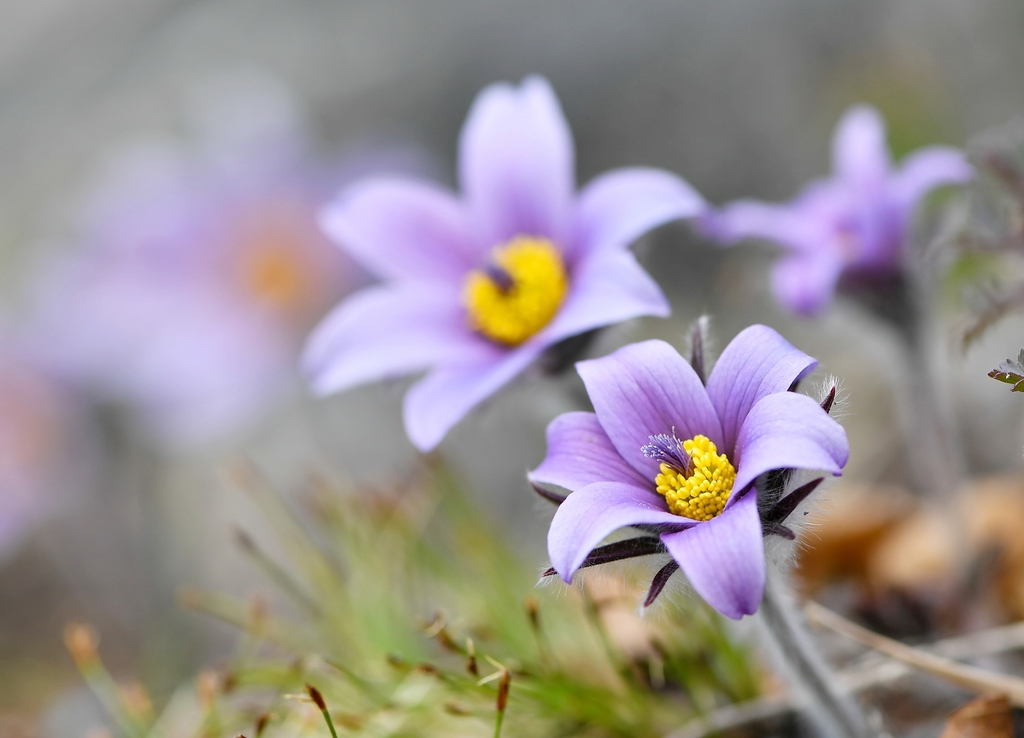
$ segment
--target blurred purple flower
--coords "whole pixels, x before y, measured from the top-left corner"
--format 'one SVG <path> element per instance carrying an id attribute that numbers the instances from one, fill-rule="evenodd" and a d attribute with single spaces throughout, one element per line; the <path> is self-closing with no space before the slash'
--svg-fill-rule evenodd
<path id="1" fill-rule="evenodd" d="M 697 593 L 722 614 L 734 619 L 756 611 L 764 590 L 766 571 L 756 480 L 767 472 L 783 469 L 816 469 L 839 475 L 849 456 L 845 431 L 811 398 L 787 390 L 818 364 L 768 327 L 757 325 L 745 329 L 726 347 L 704 386 L 696 371 L 669 344 L 653 340 L 624 347 L 608 357 L 576 364 L 596 412 L 573 412 L 558 417 L 547 427 L 548 453 L 542 464 L 529 475 L 532 482 L 563 487 L 573 492 L 561 502 L 549 529 L 548 546 L 553 568 L 568 583 L 581 566 L 667 550 L 673 561 L 657 576 L 652 591 L 655 595 L 669 575 L 680 566 Z M 594 549 L 607 535 L 629 525 L 654 534 Z"/>
<path id="2" fill-rule="evenodd" d="M 124 150 L 94 188 L 85 211 L 84 242 L 78 252 L 53 265 L 40 286 L 37 328 L 50 347 L 51 361 L 102 398 L 127 405 L 155 437 L 174 444 L 199 444 L 241 430 L 269 409 L 296 380 L 295 366 L 304 334 L 343 293 L 353 274 L 350 266 L 318 230 L 314 211 L 339 178 L 309 165 L 305 157 L 305 141 L 289 116 L 271 115 L 268 125 L 257 125 L 264 108 L 238 102 L 247 115 L 228 115 L 233 124 L 197 143 L 154 142 Z M 278 114 L 282 106 L 269 105 Z"/>
<path id="3" fill-rule="evenodd" d="M 894 168 L 885 138 L 885 123 L 878 111 L 868 106 L 856 106 L 848 111 L 838 125 L 832 144 L 833 177 L 809 184 L 795 200 L 785 205 L 772 205 L 744 199 L 707 214 L 701 223 L 706 235 L 727 245 L 746 238 L 763 238 L 781 245 L 790 252 L 775 267 L 771 278 L 777 300 L 793 312 L 810 316 L 826 307 L 841 280 L 885 280 L 901 274 L 908 231 L 916 205 L 933 187 L 970 180 L 974 172 L 961 151 L 941 145 L 922 149 L 905 158 L 898 168 Z"/>
<path id="4" fill-rule="evenodd" d="M 498 83 L 483 90 L 475 100 L 458 142 L 461 198 L 434 184 L 408 179 L 369 179 L 346 190 L 323 212 L 322 227 L 340 246 L 385 283 L 361 291 L 345 301 L 312 333 L 303 363 L 317 393 L 327 394 L 372 381 L 429 371 L 404 397 L 404 421 L 409 438 L 422 451 L 431 450 L 468 411 L 513 379 L 553 344 L 590 330 L 643 315 L 667 316 L 670 307 L 656 284 L 627 249 L 634 240 L 657 225 L 701 213 L 704 201 L 689 185 L 669 173 L 652 169 L 622 169 L 600 176 L 575 195 L 573 138 L 554 94 L 546 80 L 530 76 L 518 87 Z"/>
<path id="5" fill-rule="evenodd" d="M 0 561 L 45 518 L 61 509 L 71 506 L 93 481 L 99 460 L 99 449 L 95 442 L 95 432 L 84 404 L 68 385 L 41 365 L 26 347 L 4 336 L 0 351 Z"/>

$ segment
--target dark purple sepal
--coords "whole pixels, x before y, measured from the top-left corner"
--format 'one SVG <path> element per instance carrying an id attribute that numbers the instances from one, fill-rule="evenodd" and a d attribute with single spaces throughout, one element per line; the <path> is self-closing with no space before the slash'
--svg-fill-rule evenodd
<path id="1" fill-rule="evenodd" d="M 561 505 L 561 503 L 565 501 L 566 496 L 548 490 L 532 482 L 530 484 L 533 490 L 540 496 L 546 500 L 556 505 Z"/>
<path id="2" fill-rule="evenodd" d="M 659 524 L 635 524 L 629 527 L 655 535 L 659 535 L 664 534 L 680 532 L 688 528 L 692 527 L 692 522 L 688 523 L 682 523 L 677 525 L 669 523 Z"/>
<path id="3" fill-rule="evenodd" d="M 826 413 L 830 413 L 832 407 L 836 396 L 837 389 L 834 385 L 830 390 L 828 394 L 825 398 L 821 403 L 821 407 Z"/>
<path id="4" fill-rule="evenodd" d="M 648 593 L 643 605 L 644 608 L 648 607 L 653 604 L 664 588 L 673 574 L 680 568 L 679 564 L 674 560 L 671 560 L 656 573 L 653 579 Z"/>
<path id="5" fill-rule="evenodd" d="M 762 522 L 763 533 L 765 536 L 772 535 L 776 535 L 794 541 L 796 536 L 794 531 L 781 523 L 771 522 Z"/>
<path id="6" fill-rule="evenodd" d="M 763 522 L 765 526 L 783 523 L 811 493 L 815 491 L 824 480 L 822 476 L 796 489 L 773 506 L 764 516 Z"/>
<path id="7" fill-rule="evenodd" d="M 642 536 L 611 543 L 593 549 L 579 568 L 584 568 L 636 557 L 667 552 L 659 538 L 648 536 Z M 548 568 L 541 577 L 551 576 L 557 573 L 554 568 Z"/>
<path id="8" fill-rule="evenodd" d="M 598 328 L 562 340 L 547 349 L 538 361 L 538 365 L 542 373 L 548 376 L 557 376 L 574 366 L 576 362 L 583 358 L 602 329 Z"/>

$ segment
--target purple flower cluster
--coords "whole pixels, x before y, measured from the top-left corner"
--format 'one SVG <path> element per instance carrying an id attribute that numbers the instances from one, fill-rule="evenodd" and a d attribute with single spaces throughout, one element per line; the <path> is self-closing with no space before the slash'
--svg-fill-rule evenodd
<path id="1" fill-rule="evenodd" d="M 773 270 L 772 281 L 777 300 L 791 311 L 806 315 L 817 313 L 827 305 L 841 280 L 883 280 L 900 275 L 905 263 L 908 231 L 916 205 L 929 191 L 941 185 L 964 182 L 974 175 L 961 150 L 939 146 L 922 149 L 904 159 L 899 168 L 894 167 L 886 141 L 884 121 L 876 109 L 858 105 L 847 112 L 837 127 L 832 145 L 833 177 L 809 184 L 790 204 L 772 205 L 750 200 L 741 200 L 706 215 L 702 222 L 705 234 L 727 245 L 748 238 L 762 238 L 782 246 L 788 253 Z"/>
<path id="2" fill-rule="evenodd" d="M 767 326 L 754 325 L 740 333 L 724 351 L 706 381 L 668 344 L 654 340 L 627 346 L 606 357 L 577 364 L 595 411 L 569 413 L 556 418 L 547 429 L 548 453 L 542 464 L 529 475 L 532 482 L 560 486 L 573 492 L 559 505 L 549 532 L 548 548 L 554 570 L 568 583 L 581 566 L 632 556 L 668 551 L 673 560 L 659 577 L 663 579 L 680 567 L 700 597 L 731 619 L 755 612 L 761 600 L 766 576 L 762 523 L 758 510 L 759 480 L 770 471 L 813 468 L 839 476 L 849 454 L 845 432 L 815 400 L 789 390 L 818 364 Z M 622 527 L 637 527 L 648 535 L 594 551 L 603 538 Z"/>

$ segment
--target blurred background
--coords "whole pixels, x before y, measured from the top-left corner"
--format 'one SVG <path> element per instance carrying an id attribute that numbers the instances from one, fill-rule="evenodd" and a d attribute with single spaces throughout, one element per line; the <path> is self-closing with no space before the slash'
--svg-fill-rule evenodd
<path id="1" fill-rule="evenodd" d="M 613 166 L 648 165 L 675 170 L 715 204 L 741 197 L 788 200 L 806 180 L 828 173 L 831 129 L 848 104 L 872 102 L 887 116 L 895 156 L 932 142 L 957 145 L 1019 116 L 1024 92 L 1024 6 L 1011 0 L 768 0 L 756 3 L 739 0 L 562 0 L 333 0 L 41 0 L 0 4 L 0 434 L 0 639 L 0 734 L 77 737 L 96 712 L 60 642 L 65 623 L 84 618 L 99 627 L 112 671 L 139 675 L 156 694 L 223 654 L 231 643 L 227 630 L 175 608 L 178 587 L 195 584 L 247 595 L 261 586 L 233 545 L 235 526 L 261 527 L 230 471 L 247 457 L 283 491 L 300 489 L 312 474 L 383 483 L 406 475 L 417 460 L 400 427 L 401 384 L 367 387 L 324 400 L 309 398 L 294 367 L 302 337 L 332 303 L 368 279 L 315 231 L 315 211 L 341 185 L 371 171 L 427 175 L 452 185 L 457 134 L 473 97 L 485 84 L 540 72 L 553 82 L 575 136 L 579 183 Z M 673 301 L 674 317 L 610 329 L 591 350 L 598 355 L 634 337 L 660 336 L 678 345 L 696 317 L 709 312 L 719 348 L 749 322 L 767 322 L 822 363 L 817 377 L 837 373 L 846 394 L 852 483 L 907 483 L 892 396 L 901 372 L 891 337 L 856 307 L 839 300 L 821 319 L 799 320 L 780 311 L 767 290 L 768 251 L 745 247 L 725 253 L 676 223 L 646 238 L 637 251 Z M 461 424 L 439 449 L 532 562 L 543 563 L 547 516 L 525 484 L 524 472 L 543 458 L 545 425 L 570 406 L 577 379 L 567 375 L 556 382 L 512 387 Z M 984 373 L 1019 348 L 1024 322 L 1010 317 L 963 354 L 954 340 L 936 348 L 972 473 L 1007 474 L 1021 467 L 1021 407 Z"/>

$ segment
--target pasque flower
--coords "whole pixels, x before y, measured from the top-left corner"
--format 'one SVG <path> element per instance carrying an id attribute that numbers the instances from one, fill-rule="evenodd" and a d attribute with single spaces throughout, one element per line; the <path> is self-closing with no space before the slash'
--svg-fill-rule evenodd
<path id="1" fill-rule="evenodd" d="M 344 174 L 311 164 L 301 126 L 280 111 L 275 86 L 255 90 L 231 88 L 217 99 L 217 109 L 207 114 L 223 134 L 149 140 L 118 149 L 91 186 L 82 209 L 77 251 L 47 265 L 36 292 L 39 304 L 33 328 L 48 347 L 49 361 L 95 397 L 127 408 L 144 431 L 159 442 L 190 446 L 219 439 L 248 427 L 275 404 L 298 378 L 295 366 L 304 334 L 344 292 L 353 267 L 320 233 L 315 221 L 316 206 Z"/>
<path id="2" fill-rule="evenodd" d="M 547 429 L 548 451 L 544 462 L 529 475 L 533 483 L 556 485 L 572 492 L 561 502 L 549 529 L 548 547 L 553 569 L 568 583 L 579 568 L 626 557 L 667 552 L 672 560 L 655 578 L 648 604 L 676 569 L 681 568 L 698 594 L 723 614 L 734 619 L 756 611 L 764 590 L 766 571 L 763 538 L 765 531 L 793 535 L 779 524 L 795 503 L 814 488 L 815 482 L 782 499 L 762 500 L 774 507 L 759 514 L 759 497 L 769 493 L 771 471 L 810 468 L 839 475 L 848 458 L 846 433 L 815 400 L 789 390 L 818 364 L 771 329 L 757 324 L 744 330 L 727 346 L 704 385 L 703 377 L 667 343 L 655 340 L 629 345 L 606 357 L 576 364 L 596 412 L 570 412 L 555 419 Z M 612 531 L 629 526 L 641 529 L 644 535 L 596 548 Z"/>
<path id="3" fill-rule="evenodd" d="M 360 182 L 342 192 L 321 216 L 325 232 L 383 283 L 348 297 L 312 334 L 305 355 L 305 368 L 317 393 L 327 394 L 367 382 L 429 371 L 404 397 L 404 421 L 410 439 L 420 450 L 431 450 L 468 411 L 515 377 L 550 347 L 572 336 L 641 315 L 666 316 L 670 307 L 658 287 L 626 248 L 652 227 L 701 212 L 704 202 L 685 182 L 665 172 L 649 169 L 625 169 L 603 174 L 575 195 L 572 135 L 548 82 L 533 76 L 517 87 L 499 83 L 482 90 L 473 105 L 458 142 L 461 197 L 433 184 L 409 179 L 381 178 Z"/>
<path id="4" fill-rule="evenodd" d="M 967 181 L 974 173 L 961 151 L 943 146 L 928 147 L 909 155 L 895 168 L 886 142 L 884 120 L 876 109 L 858 105 L 845 113 L 836 130 L 832 145 L 833 177 L 811 183 L 790 204 L 774 205 L 742 199 L 706 216 L 701 225 L 709 236 L 728 245 L 745 238 L 762 238 L 780 245 L 788 252 L 773 270 L 772 279 L 776 299 L 791 311 L 810 316 L 826 306 L 839 284 L 889 279 L 900 274 L 906 255 L 907 235 L 913 213 L 921 198 L 938 185 Z"/>

